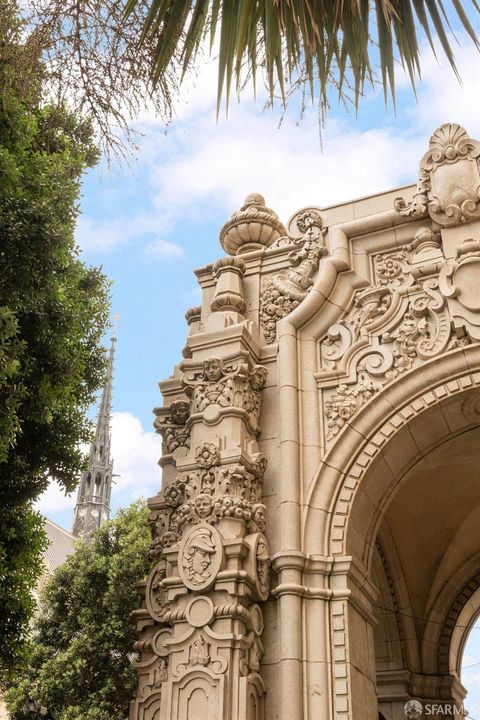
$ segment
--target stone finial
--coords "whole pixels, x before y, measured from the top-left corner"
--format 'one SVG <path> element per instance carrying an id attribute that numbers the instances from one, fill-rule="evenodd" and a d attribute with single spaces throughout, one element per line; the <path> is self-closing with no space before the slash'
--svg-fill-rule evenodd
<path id="1" fill-rule="evenodd" d="M 401 215 L 421 219 L 428 215 L 443 228 L 480 219 L 480 142 L 470 138 L 465 129 L 455 123 L 447 123 L 438 128 L 430 138 L 429 149 L 420 161 L 417 188 L 412 201 L 408 203 L 402 198 L 397 198 L 394 203 L 394 207 Z"/>
<path id="2" fill-rule="evenodd" d="M 258 193 L 251 193 L 245 199 L 244 204 L 239 211 L 233 213 L 230 219 L 225 223 L 220 232 L 220 243 L 225 251 L 231 255 L 235 255 L 270 246 L 279 238 L 288 233 L 275 212 L 266 206 L 264 197 Z"/>

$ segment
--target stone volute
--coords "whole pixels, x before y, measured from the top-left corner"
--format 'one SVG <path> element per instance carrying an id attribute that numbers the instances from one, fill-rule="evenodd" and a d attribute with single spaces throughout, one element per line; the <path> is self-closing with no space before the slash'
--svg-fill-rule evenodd
<path id="1" fill-rule="evenodd" d="M 244 204 L 239 211 L 233 213 L 229 220 L 225 223 L 220 232 L 220 242 L 224 250 L 231 255 L 235 255 L 271 246 L 278 239 L 288 233 L 275 212 L 266 206 L 264 197 L 258 193 L 251 193 L 246 198 Z"/>

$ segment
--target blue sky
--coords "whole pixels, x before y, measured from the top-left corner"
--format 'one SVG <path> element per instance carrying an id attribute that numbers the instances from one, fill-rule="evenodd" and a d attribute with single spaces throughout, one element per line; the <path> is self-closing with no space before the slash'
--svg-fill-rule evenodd
<path id="1" fill-rule="evenodd" d="M 357 116 L 333 102 L 320 141 L 317 109 L 308 108 L 301 120 L 298 99 L 292 102 L 282 120 L 281 109 L 265 110 L 262 93 L 255 103 L 248 91 L 239 104 L 232 100 L 228 118 L 215 119 L 216 66 L 207 61 L 195 79 L 190 78 L 178 99 L 175 119 L 168 128 L 147 113 L 139 121 L 138 151 L 128 165 L 100 166 L 85 176 L 77 238 L 86 262 L 101 266 L 113 281 L 112 310 L 120 315 L 115 371 L 112 436 L 115 470 L 120 476 L 111 501 L 114 510 L 138 497 L 154 495 L 160 485 L 160 472 L 156 464 L 160 453 L 160 439 L 151 429 L 153 406 L 161 403 L 157 382 L 168 376 L 180 358 L 186 332 L 185 311 L 200 302 L 200 293 L 192 270 L 222 255 L 218 240 L 219 228 L 250 192 L 261 192 L 285 223 L 294 210 L 309 204 L 324 206 L 416 181 L 418 164 L 434 128 L 445 122 L 460 122 L 472 136 L 480 138 L 480 104 L 479 99 L 480 57 L 462 33 L 455 51 L 463 85 L 459 84 L 443 59 L 438 63 L 428 48 L 423 52 L 423 83 L 419 86 L 417 103 L 406 79 L 398 78 L 397 114 L 385 109 L 381 91 L 368 91 Z M 476 623 L 466 649 L 464 681 L 469 686 L 471 715 L 480 719 L 480 653 L 480 624 Z M 38 505 L 52 520 L 70 529 L 74 497 L 66 498 L 52 485 Z"/>

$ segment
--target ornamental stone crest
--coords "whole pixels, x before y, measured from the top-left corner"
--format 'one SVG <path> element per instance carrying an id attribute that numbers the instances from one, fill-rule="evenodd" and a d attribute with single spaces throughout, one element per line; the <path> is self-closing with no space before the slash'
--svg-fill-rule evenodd
<path id="1" fill-rule="evenodd" d="M 468 222 L 480 218 L 480 175 L 479 170 L 480 142 L 471 139 L 464 128 L 454 123 L 447 123 L 437 129 L 430 138 L 429 149 L 420 162 L 420 169 L 417 190 L 411 203 L 407 203 L 400 197 L 395 202 L 395 208 L 403 215 L 421 219 L 427 214 L 442 227 Z"/>

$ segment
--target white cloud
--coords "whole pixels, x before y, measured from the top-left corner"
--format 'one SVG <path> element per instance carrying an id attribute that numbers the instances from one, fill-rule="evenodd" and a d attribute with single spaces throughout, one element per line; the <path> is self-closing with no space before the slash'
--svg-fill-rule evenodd
<path id="1" fill-rule="evenodd" d="M 78 220 L 76 230 L 76 241 L 82 250 L 89 250 L 101 253 L 107 253 L 121 246 L 145 242 L 145 237 L 150 238 L 158 233 L 159 228 L 167 227 L 167 216 L 160 213 L 148 216 L 143 213 L 135 213 L 112 222 L 95 221 L 81 216 Z M 163 259 L 183 258 L 186 254 L 181 246 L 172 242 L 158 239 L 152 241 L 145 247 L 145 251 L 154 256 Z"/>
<path id="2" fill-rule="evenodd" d="M 157 464 L 161 453 L 161 439 L 156 433 L 145 431 L 138 417 L 128 412 L 115 412 L 112 416 L 112 446 L 111 450 L 114 461 L 114 483 L 112 490 L 112 508 L 126 506 L 139 497 L 149 497 L 157 493 L 161 483 L 161 471 Z M 76 500 L 77 490 L 66 497 L 56 482 L 52 482 L 36 504 L 36 508 L 44 514 L 58 520 L 57 514 L 71 509 L 72 516 Z M 63 521 L 70 527 L 70 521 L 64 517 Z"/>
<path id="3" fill-rule="evenodd" d="M 186 257 L 185 251 L 178 245 L 174 243 L 160 239 L 159 238 L 146 247 L 145 252 L 150 255 L 158 259 L 164 259 L 175 258 L 182 259 Z"/>
<path id="4" fill-rule="evenodd" d="M 149 152 L 150 180 L 157 209 L 167 208 L 173 220 L 186 215 L 194 219 L 197 213 L 205 220 L 209 213 L 221 209 L 227 214 L 238 208 L 246 195 L 253 191 L 265 193 L 268 204 L 286 220 L 296 209 L 310 203 L 324 206 L 399 185 L 406 177 L 415 178 L 418 161 L 424 150 L 425 138 L 404 139 L 389 128 L 362 132 L 334 121 L 329 122 L 324 138 L 323 153 L 320 149 L 317 115 L 313 111 L 299 124 L 287 116 L 279 129 L 275 125 L 275 116 L 268 112 L 262 113 L 248 103 L 236 109 L 228 121 L 217 124 L 209 117 L 198 120 L 194 141 L 190 134 L 183 140 L 181 127 L 174 131 L 171 145 L 176 149 L 168 158 L 161 158 Z"/>
<path id="5" fill-rule="evenodd" d="M 411 122 L 414 127 L 433 131 L 437 126 L 446 122 L 456 122 L 464 126 L 472 137 L 480 137 L 480 120 L 478 90 L 478 79 L 480 75 L 480 53 L 466 35 L 459 35 L 459 45 L 452 39 L 452 46 L 461 79 L 460 84 L 443 55 L 437 60 L 430 49 L 425 48 L 422 57 L 422 83 L 418 89 L 418 103 L 411 113 Z"/>
<path id="6" fill-rule="evenodd" d="M 96 223 L 87 217 L 81 220 L 78 233 L 81 246 L 111 250 L 118 245 L 139 238 L 148 253 L 156 247 L 160 257 L 180 257 L 183 249 L 171 250 L 166 246 L 180 222 L 208 222 L 209 217 L 228 214 L 239 207 L 246 195 L 254 190 L 262 193 L 284 221 L 300 207 L 310 204 L 325 206 L 383 190 L 416 180 L 418 163 L 426 149 L 429 135 L 441 122 L 456 121 L 464 124 L 472 135 L 480 136 L 480 119 L 477 88 L 480 71 L 480 55 L 470 42 L 463 42 L 455 53 L 463 82 L 461 87 L 445 59 L 438 64 L 429 48 L 423 48 L 422 84 L 418 86 L 419 104 L 400 108 L 407 122 L 403 131 L 384 125 L 372 130 L 360 131 L 352 114 L 341 121 L 329 119 L 323 135 L 323 152 L 320 147 L 317 110 L 309 109 L 298 123 L 297 109 L 292 108 L 278 128 L 279 112 L 263 111 L 263 99 L 252 102 L 247 91 L 238 105 L 232 100 L 229 118 L 216 120 L 217 65 L 215 60 L 203 64 L 198 76 L 187 79 L 176 105 L 176 119 L 165 134 L 153 117 L 145 115 L 138 164 L 149 210 L 136 211 L 133 205 L 113 222 Z M 151 240 L 160 234 L 162 240 Z"/>
<path id="7" fill-rule="evenodd" d="M 75 505 L 77 492 L 75 491 L 67 496 L 60 487 L 56 481 L 51 481 L 47 489 L 35 503 L 35 508 L 43 514 L 48 516 L 51 513 L 61 512 L 65 510 L 72 509 L 72 513 Z"/>
<path id="8" fill-rule="evenodd" d="M 155 432 L 145 431 L 139 418 L 129 412 L 115 412 L 112 417 L 112 454 L 114 462 L 114 474 L 120 476 L 115 478 L 115 484 L 112 490 L 112 506 L 124 506 L 140 497 L 148 497 L 155 494 L 161 486 L 161 471 L 157 464 L 161 453 L 161 439 Z"/>

